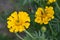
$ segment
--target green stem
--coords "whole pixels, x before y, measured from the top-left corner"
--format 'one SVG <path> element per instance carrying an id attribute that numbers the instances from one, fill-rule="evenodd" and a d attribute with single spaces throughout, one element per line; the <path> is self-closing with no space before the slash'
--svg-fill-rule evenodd
<path id="1" fill-rule="evenodd" d="M 44 32 L 42 32 L 42 36 L 44 37 Z"/>
<path id="2" fill-rule="evenodd" d="M 15 33 L 18 38 L 22 40 L 25 40 L 17 33 Z"/>
<path id="3" fill-rule="evenodd" d="M 49 22 L 50 31 L 51 29 L 52 34 L 54 34 L 54 32 Z"/>
<path id="4" fill-rule="evenodd" d="M 49 26 L 51 30 L 53 36 L 54 34 L 56 36 L 58 34 L 54 32 L 51 25 L 50 24 L 49 22 Z M 56 40 L 58 39 L 56 38 L 55 38 Z"/>
<path id="5" fill-rule="evenodd" d="M 34 38 L 29 32 L 25 30 L 25 34 L 26 32 L 30 37 L 34 39 Z"/>
<path id="6" fill-rule="evenodd" d="M 57 2 L 55 2 L 56 5 L 59 10 L 60 10 L 60 8 Z"/>

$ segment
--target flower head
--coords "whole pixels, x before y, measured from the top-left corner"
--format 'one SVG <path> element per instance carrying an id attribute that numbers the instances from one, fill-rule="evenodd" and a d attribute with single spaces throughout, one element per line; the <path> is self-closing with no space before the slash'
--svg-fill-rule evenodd
<path id="1" fill-rule="evenodd" d="M 38 8 L 35 15 L 35 22 L 42 24 L 45 23 L 43 24 L 48 24 L 48 22 L 52 19 L 54 19 L 54 15 L 53 17 L 54 13 L 53 7 L 49 6 L 51 7 L 46 6 L 45 9 L 41 8 Z"/>
<path id="2" fill-rule="evenodd" d="M 57 1 L 55 0 L 48 0 L 48 4 L 49 4 Z"/>
<path id="3" fill-rule="evenodd" d="M 25 12 L 21 11 L 17 13 L 16 11 L 12 13 L 11 16 L 10 15 L 7 19 L 7 25 L 8 23 L 7 27 L 8 27 L 10 32 L 20 32 L 24 31 L 24 30 L 29 28 L 30 23 L 28 22 L 30 22 L 30 18 L 28 14 L 26 13 L 28 12 Z"/>

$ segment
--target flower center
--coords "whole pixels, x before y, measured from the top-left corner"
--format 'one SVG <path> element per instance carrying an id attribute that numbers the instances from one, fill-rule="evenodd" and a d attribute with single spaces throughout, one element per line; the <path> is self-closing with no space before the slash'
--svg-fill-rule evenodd
<path id="1" fill-rule="evenodd" d="M 23 22 L 22 22 L 18 20 L 17 20 L 15 24 L 17 25 L 15 26 L 18 26 L 22 25 Z"/>
<path id="2" fill-rule="evenodd" d="M 41 11 L 41 18 L 45 18 L 46 17 L 46 13 L 45 13 Z"/>

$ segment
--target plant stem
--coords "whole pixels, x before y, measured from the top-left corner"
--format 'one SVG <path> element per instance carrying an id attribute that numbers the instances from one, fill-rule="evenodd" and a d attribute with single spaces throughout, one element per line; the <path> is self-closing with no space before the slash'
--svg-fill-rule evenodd
<path id="1" fill-rule="evenodd" d="M 22 40 L 25 40 L 17 33 L 15 33 L 18 38 Z"/>
<path id="2" fill-rule="evenodd" d="M 26 32 L 30 37 L 34 39 L 34 38 L 29 32 L 25 30 L 25 34 Z"/>
<path id="3" fill-rule="evenodd" d="M 56 5 L 59 10 L 60 10 L 60 8 L 57 2 L 55 2 Z"/>
<path id="4" fill-rule="evenodd" d="M 54 34 L 54 32 L 49 22 L 50 31 L 51 29 L 52 34 Z"/>

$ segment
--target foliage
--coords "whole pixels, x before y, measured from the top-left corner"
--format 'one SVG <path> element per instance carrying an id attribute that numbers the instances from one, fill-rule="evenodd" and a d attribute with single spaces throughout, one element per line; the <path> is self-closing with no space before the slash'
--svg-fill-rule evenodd
<path id="1" fill-rule="evenodd" d="M 24 38 L 24 40 L 53 40 L 51 37 L 50 39 L 46 38 L 46 37 L 45 33 L 41 32 L 43 33 L 39 32 L 41 31 L 37 32 L 35 31 L 34 33 L 30 33 L 34 36 L 34 39 L 33 39 L 28 35 L 27 34 Z"/>

